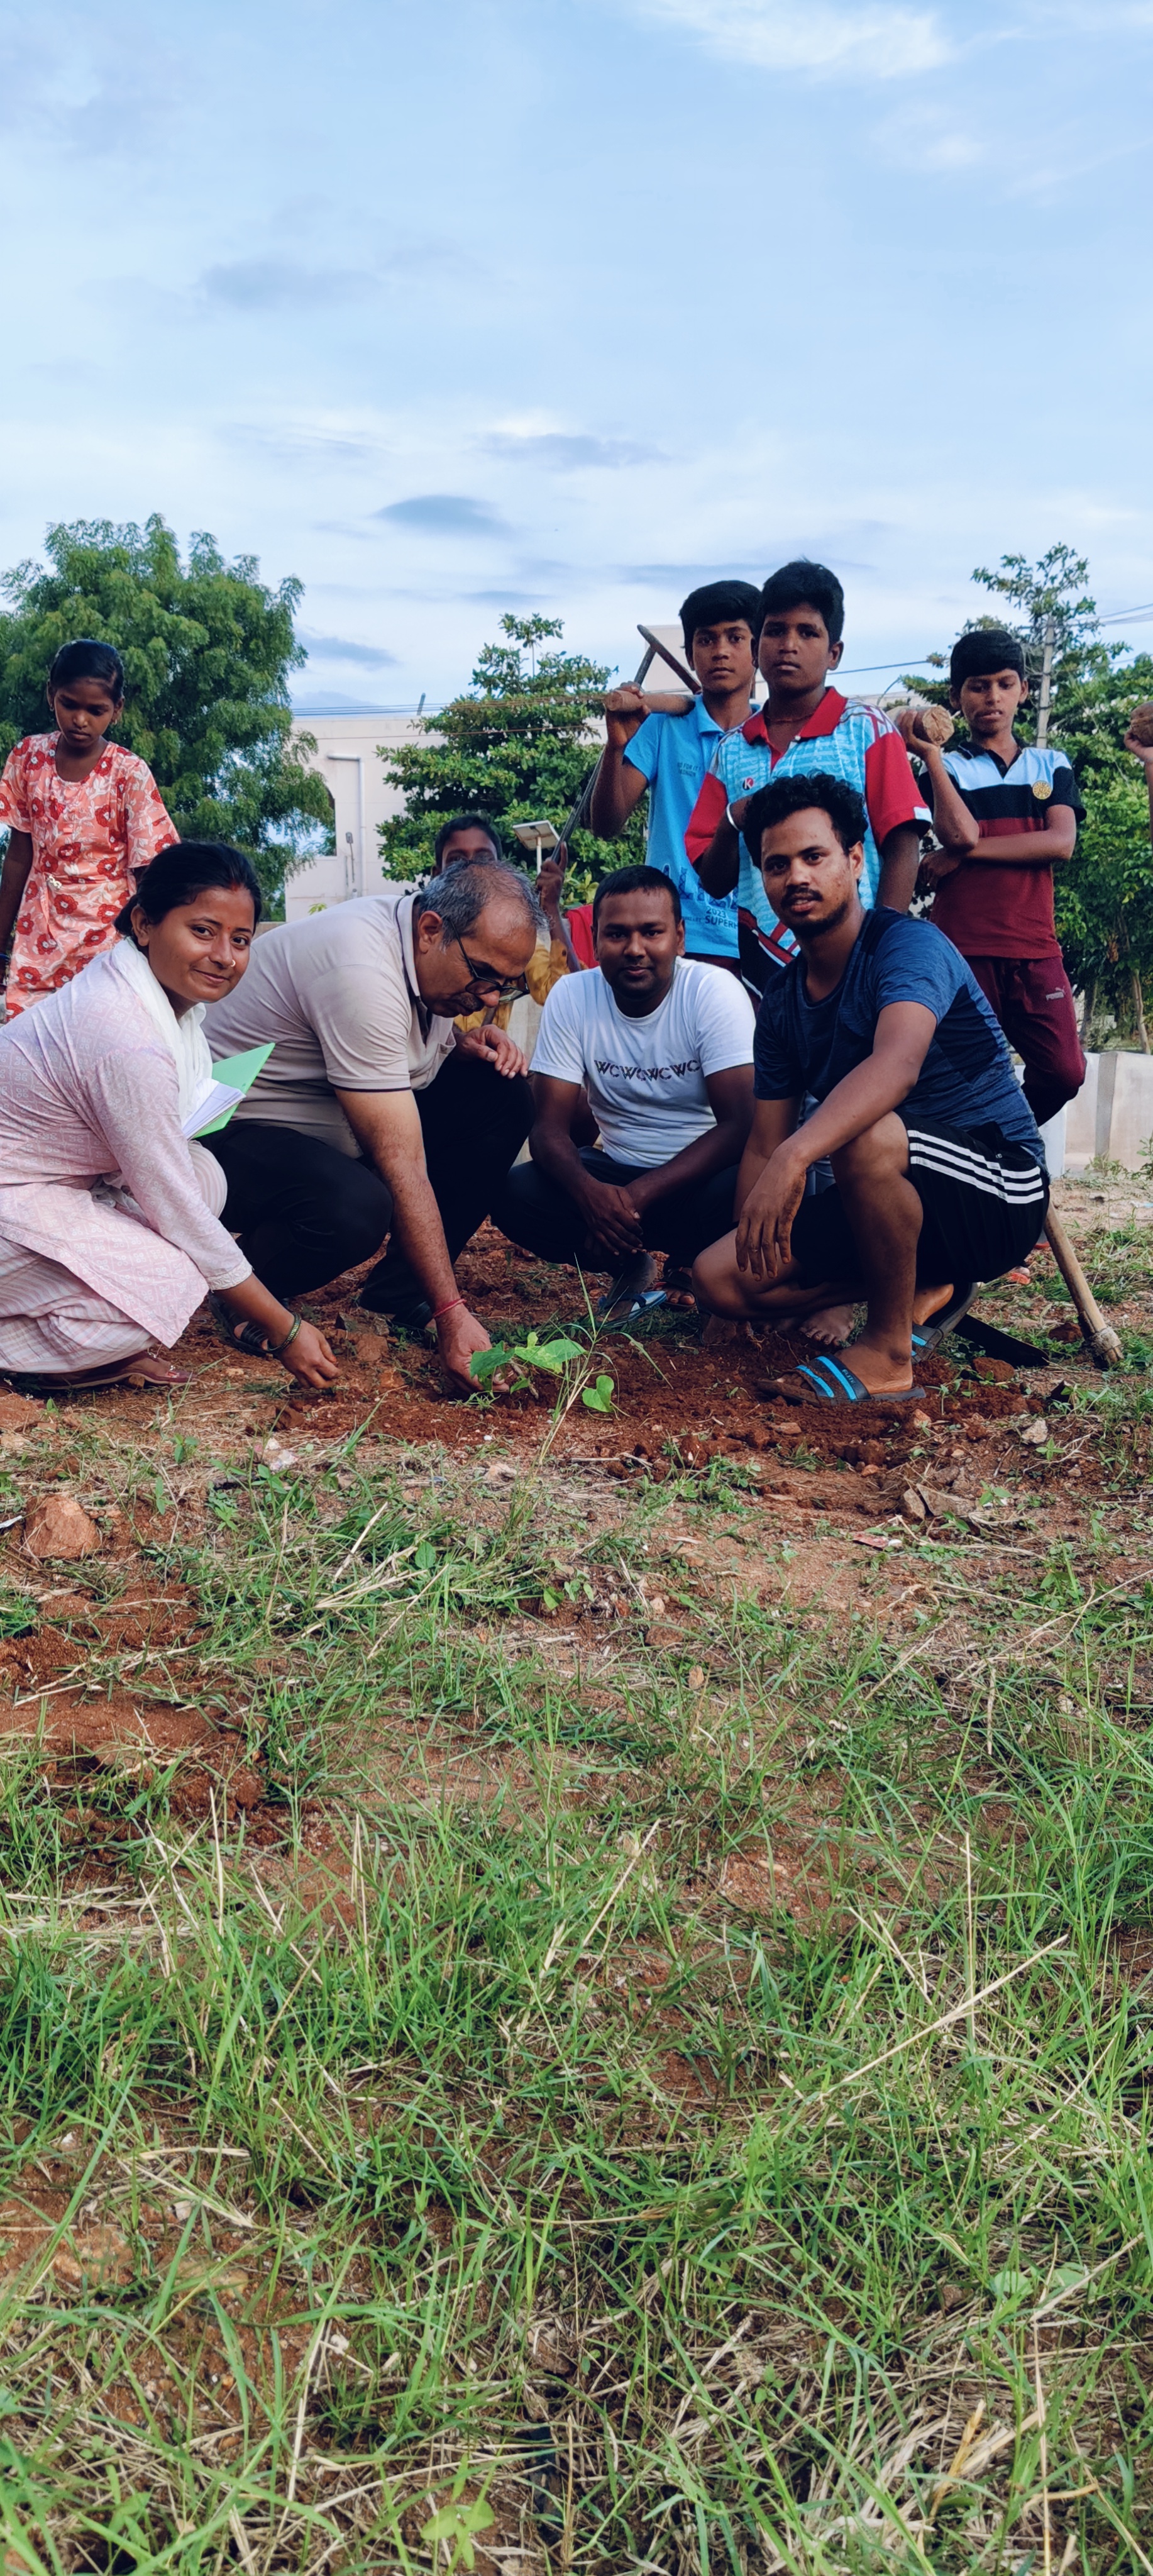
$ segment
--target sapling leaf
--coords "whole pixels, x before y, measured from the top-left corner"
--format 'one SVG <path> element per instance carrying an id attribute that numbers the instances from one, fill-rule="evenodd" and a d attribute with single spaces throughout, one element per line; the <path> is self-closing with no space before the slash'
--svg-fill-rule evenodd
<path id="1" fill-rule="evenodd" d="M 482 1384 L 508 1364 L 513 1355 L 508 1349 L 499 1344 L 485 1350 L 473 1352 L 470 1357 L 469 1374 L 478 1384 Z"/>
<path id="2" fill-rule="evenodd" d="M 597 1379 L 595 1387 L 582 1390 L 582 1402 L 588 1409 L 601 1414 L 608 1414 L 612 1411 L 615 1388 L 615 1382 L 609 1375 L 600 1374 Z"/>

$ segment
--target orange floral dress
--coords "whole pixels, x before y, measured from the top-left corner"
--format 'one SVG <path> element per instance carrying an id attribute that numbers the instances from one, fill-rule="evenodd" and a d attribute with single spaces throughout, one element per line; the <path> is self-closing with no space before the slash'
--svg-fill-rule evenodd
<path id="1" fill-rule="evenodd" d="M 94 957 L 114 945 L 116 916 L 135 889 L 136 876 L 158 852 L 179 838 L 147 765 L 118 744 L 107 744 L 88 777 L 71 781 L 58 776 L 55 756 L 60 737 L 56 731 L 24 738 L 11 752 L 0 779 L 0 824 L 31 835 L 34 856 L 16 922 L 5 998 L 8 1018 L 62 987 Z"/>

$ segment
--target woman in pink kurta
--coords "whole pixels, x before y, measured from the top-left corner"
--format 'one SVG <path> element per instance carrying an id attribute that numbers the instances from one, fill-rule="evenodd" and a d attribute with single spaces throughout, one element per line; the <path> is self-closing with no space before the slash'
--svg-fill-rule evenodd
<path id="1" fill-rule="evenodd" d="M 200 1025 L 206 1003 L 223 998 L 244 971 L 261 899 L 250 861 L 220 844 L 177 843 L 157 858 L 119 922 L 123 936 L 58 991 L 0 1031 L 0 1375 L 27 1375 L 59 1386 L 102 1383 L 133 1374 L 163 1386 L 182 1376 L 148 1350 L 151 1340 L 170 1347 L 210 1290 L 241 1320 L 253 1323 L 292 1375 L 319 1387 L 337 1374 L 325 1338 L 265 1290 L 221 1220 L 226 1179 L 216 1158 L 190 1139 L 213 1081 L 211 1056 Z"/>
<path id="2" fill-rule="evenodd" d="M 4 950 L 16 922 L 5 991 L 9 1018 L 57 990 L 116 939 L 116 918 L 150 860 L 178 837 L 149 769 L 139 757 L 104 738 L 123 707 L 123 678 L 119 658 L 110 647 L 81 639 L 56 654 L 46 691 L 58 730 L 24 738 L 10 754 L 0 780 L 0 825 L 10 826 L 11 838 L 0 881 L 0 950 Z"/>

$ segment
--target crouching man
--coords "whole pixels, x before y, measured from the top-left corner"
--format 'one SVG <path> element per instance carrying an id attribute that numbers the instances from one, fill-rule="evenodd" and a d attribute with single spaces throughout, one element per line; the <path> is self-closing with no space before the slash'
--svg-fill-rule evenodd
<path id="1" fill-rule="evenodd" d="M 977 1282 L 1001 1276 L 1034 1246 L 1046 1212 L 1048 1185 L 1039 1133 L 1013 1072 L 1006 1041 L 969 966 L 934 926 L 881 907 L 866 912 L 859 897 L 865 823 L 858 793 L 830 775 L 783 777 L 751 798 L 744 829 L 774 911 L 795 935 L 801 954 L 769 983 L 758 1020 L 754 1061 L 755 1114 L 737 1185 L 737 1227 L 699 1256 L 692 1277 L 699 1304 L 721 1315 L 784 1322 L 837 1302 L 864 1300 L 868 1316 L 848 1364 L 827 1354 L 803 1365 L 780 1389 L 797 1399 L 845 1403 L 913 1395 L 912 1363 L 968 1305 Z M 830 1157 L 835 1186 L 807 1196 L 806 1175 L 824 1157 Z M 807 1096 L 819 1104 L 802 1126 L 797 1117 Z"/>
<path id="2" fill-rule="evenodd" d="M 740 983 L 722 967 L 687 961 L 679 892 L 665 873 L 645 865 L 618 870 L 601 881 L 592 910 L 597 971 L 565 978 L 548 994 L 533 1062 L 536 1114 L 530 1137 L 531 1163 L 515 1168 L 492 1208 L 493 1219 L 512 1240 L 545 1260 L 610 1272 L 613 1281 L 600 1311 L 626 1315 L 653 1301 L 654 1247 L 684 1266 L 732 1220 L 736 1178 L 752 1115 L 753 1013 Z M 590 1109 L 602 1146 L 593 1146 Z"/>

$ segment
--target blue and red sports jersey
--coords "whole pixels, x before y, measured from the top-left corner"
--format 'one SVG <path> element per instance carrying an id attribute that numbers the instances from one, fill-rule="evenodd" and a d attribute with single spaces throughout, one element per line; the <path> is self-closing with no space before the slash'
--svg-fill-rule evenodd
<path id="1" fill-rule="evenodd" d="M 695 866 L 707 850 L 730 802 L 753 793 L 772 778 L 793 774 L 829 774 L 848 783 L 861 795 L 866 811 L 865 864 L 860 887 L 862 903 L 871 908 L 877 897 L 883 841 L 900 825 L 928 830 L 932 817 L 916 784 L 904 742 L 889 718 L 876 706 L 846 698 L 830 686 L 816 710 L 780 755 L 773 752 L 762 711 L 719 742 L 685 834 L 686 854 Z M 753 981 L 759 957 L 761 990 L 767 963 L 784 966 L 799 952 L 791 930 L 781 923 L 766 898 L 761 875 L 742 836 L 736 892 L 742 957 Z"/>

